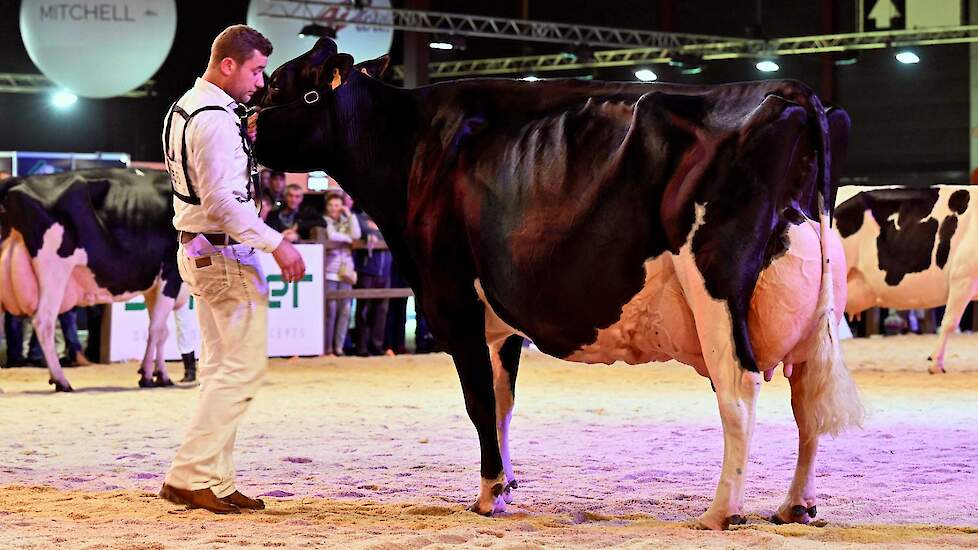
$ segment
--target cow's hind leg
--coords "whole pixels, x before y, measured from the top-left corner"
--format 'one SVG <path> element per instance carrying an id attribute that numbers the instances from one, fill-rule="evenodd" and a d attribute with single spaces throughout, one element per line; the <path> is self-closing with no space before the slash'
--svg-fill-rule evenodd
<path id="1" fill-rule="evenodd" d="M 68 309 L 76 304 L 63 303 L 69 279 L 75 266 L 83 263 L 83 252 L 77 249 L 73 255 L 65 258 L 58 253 L 64 234 L 64 228 L 55 222 L 44 234 L 43 245 L 32 262 L 33 268 L 38 284 L 38 298 L 37 309 L 32 320 L 50 375 L 49 383 L 53 384 L 57 392 L 69 392 L 73 389 L 64 374 L 55 347 L 55 324 L 59 311 Z"/>
<path id="2" fill-rule="evenodd" d="M 952 273 L 950 277 L 949 294 L 945 312 L 939 332 L 937 343 L 930 359 L 932 363 L 929 368 L 930 374 L 937 374 L 944 373 L 944 357 L 948 338 L 958 326 L 968 303 L 975 295 L 978 290 L 978 281 L 972 277 L 960 276 Z"/>
<path id="3" fill-rule="evenodd" d="M 794 366 L 791 374 L 785 373 L 789 378 L 791 390 L 791 404 L 798 431 L 799 440 L 797 465 L 788 494 L 784 502 L 770 519 L 775 524 L 791 523 L 807 523 L 816 516 L 815 473 L 815 460 L 819 442 L 819 434 L 816 429 L 811 404 L 806 398 L 810 393 L 800 372 L 809 367 L 805 362 Z"/>
<path id="4" fill-rule="evenodd" d="M 512 490 L 517 488 L 517 483 L 513 470 L 509 446 L 509 428 L 515 401 L 515 388 L 518 366 L 524 337 L 513 335 L 500 342 L 489 344 L 493 373 L 493 386 L 496 408 L 496 427 L 499 446 L 506 482 L 501 496 L 506 504 L 512 503 Z"/>
<path id="5" fill-rule="evenodd" d="M 724 449 L 721 473 L 713 502 L 699 519 L 698 526 L 716 530 L 726 529 L 731 524 L 745 523 L 743 512 L 745 480 L 749 451 L 755 423 L 756 400 L 759 395 L 762 378 L 761 373 L 747 368 L 738 358 L 734 337 L 734 330 L 746 331 L 746 316 L 744 312 L 733 311 L 729 301 L 716 299 L 707 292 L 704 281 L 691 254 L 685 251 L 675 257 L 676 270 L 693 313 L 704 359 L 715 389 L 723 429 Z"/>
<path id="6" fill-rule="evenodd" d="M 164 295 L 161 291 L 162 285 L 157 285 L 144 293 L 150 320 L 149 324 L 146 350 L 141 366 L 140 387 L 153 386 L 161 387 L 174 385 L 168 374 L 165 358 L 165 346 L 168 335 L 167 320 L 169 313 L 174 308 L 175 300 Z"/>

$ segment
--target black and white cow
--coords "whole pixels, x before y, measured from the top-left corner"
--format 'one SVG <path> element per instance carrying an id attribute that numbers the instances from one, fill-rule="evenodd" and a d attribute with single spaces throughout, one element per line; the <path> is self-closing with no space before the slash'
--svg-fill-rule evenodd
<path id="1" fill-rule="evenodd" d="M 413 288 L 437 338 L 446 345 L 456 364 L 468 413 L 478 432 L 481 450 L 481 486 L 472 510 L 487 515 L 504 508 L 516 486 L 507 441 L 522 340 L 528 336 L 544 353 L 576 361 L 642 363 L 673 358 L 691 365 L 714 384 L 724 428 L 724 461 L 715 499 L 699 523 L 718 530 L 743 520 L 744 480 L 761 377 L 785 361 L 800 438 L 798 468 L 777 521 L 806 522 L 815 515 L 814 458 L 820 433 L 836 433 L 861 420 L 862 406 L 839 352 L 834 330 L 845 296 L 842 247 L 826 224 L 833 201 L 837 166 L 847 141 L 849 117 L 837 108 L 827 114 L 816 96 L 798 82 L 772 81 L 709 87 L 590 82 L 563 80 L 532 83 L 497 79 L 457 81 L 410 90 L 391 87 L 352 67 L 352 59 L 325 38 L 310 51 L 274 71 L 257 125 L 256 153 L 263 165 L 291 171 L 325 170 L 338 181 L 379 225 L 400 268 Z"/>
<path id="2" fill-rule="evenodd" d="M 172 193 L 166 172 L 132 169 L 95 169 L 8 179 L 0 187 L 0 203 L 3 207 L 3 240 L 0 246 L 0 299 L 4 310 L 12 314 L 31 316 L 56 391 L 73 391 L 59 364 L 54 343 L 54 328 L 57 315 L 74 307 L 127 300 L 140 293 L 145 295 L 150 316 L 150 326 L 146 352 L 141 367 L 141 386 L 172 385 L 163 360 L 163 348 L 167 335 L 166 319 L 174 307 L 187 298 L 176 265 L 177 236 L 172 224 Z"/>
<path id="3" fill-rule="evenodd" d="M 978 221 L 976 192 L 969 186 L 946 185 L 923 188 L 889 187 L 844 187 L 840 189 L 836 208 L 837 230 L 842 238 L 848 269 L 848 288 L 847 313 L 855 315 L 871 307 L 888 307 L 900 309 L 914 309 L 947 306 L 929 368 L 930 373 L 943 373 L 947 340 L 958 325 L 967 305 L 978 293 Z"/>

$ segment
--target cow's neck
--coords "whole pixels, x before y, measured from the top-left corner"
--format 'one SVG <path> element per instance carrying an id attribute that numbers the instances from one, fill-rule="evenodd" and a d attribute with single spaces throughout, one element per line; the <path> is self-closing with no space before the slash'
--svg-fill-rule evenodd
<path id="1" fill-rule="evenodd" d="M 409 93 L 357 75 L 349 87 L 345 86 L 338 90 L 336 109 L 337 118 L 334 153 L 327 171 L 379 225 L 385 233 L 403 233 L 407 208 L 407 183 L 415 137 L 415 108 Z"/>

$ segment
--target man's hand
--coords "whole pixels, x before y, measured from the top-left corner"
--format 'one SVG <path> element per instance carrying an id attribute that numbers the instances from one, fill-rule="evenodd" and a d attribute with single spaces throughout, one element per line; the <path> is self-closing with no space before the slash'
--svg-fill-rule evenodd
<path id="1" fill-rule="evenodd" d="M 289 228 L 283 231 L 282 234 L 284 238 L 293 243 L 299 240 L 299 235 L 296 229 Z"/>
<path id="2" fill-rule="evenodd" d="M 305 266 L 302 258 L 298 251 L 289 240 L 283 238 L 280 244 L 272 253 L 274 258 L 282 272 L 283 280 L 287 282 L 295 282 L 301 280 L 305 272 Z"/>

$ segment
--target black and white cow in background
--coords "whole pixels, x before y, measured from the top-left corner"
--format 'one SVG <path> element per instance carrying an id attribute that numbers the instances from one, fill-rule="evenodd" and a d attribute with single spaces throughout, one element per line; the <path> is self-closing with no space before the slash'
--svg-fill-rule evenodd
<path id="1" fill-rule="evenodd" d="M 946 185 L 924 188 L 890 187 L 842 187 L 839 191 L 836 210 L 836 228 L 842 238 L 848 269 L 848 296 L 846 311 L 852 316 L 872 307 L 915 309 L 947 305 L 929 368 L 930 373 L 943 373 L 947 340 L 957 327 L 967 305 L 978 293 L 978 222 L 976 192 L 969 186 Z"/>
<path id="2" fill-rule="evenodd" d="M 531 83 L 496 78 L 443 83 L 412 90 L 391 87 L 369 76 L 386 58 L 353 71 L 351 56 L 337 53 L 335 42 L 322 38 L 312 50 L 274 71 L 257 125 L 256 154 L 263 165 L 287 171 L 325 170 L 338 181 L 377 223 L 438 338 L 453 356 L 469 415 L 476 428 L 481 446 L 481 486 L 472 510 L 487 515 L 504 508 L 516 486 L 507 442 L 522 338 L 529 338 L 547 354 L 576 361 L 645 363 L 673 358 L 692 366 L 714 384 L 724 430 L 724 461 L 714 502 L 698 521 L 713 530 L 743 521 L 744 482 L 761 380 L 783 361 L 791 383 L 792 404 L 799 431 L 799 462 L 787 498 L 772 519 L 779 522 L 806 522 L 815 515 L 814 460 L 820 434 L 835 433 L 860 422 L 863 412 L 856 389 L 839 355 L 835 329 L 845 297 L 843 253 L 827 222 L 834 199 L 835 176 L 848 136 L 849 118 L 842 109 L 826 110 L 808 88 L 797 82 L 769 81 L 710 87 L 559 80 Z"/>
<path id="3" fill-rule="evenodd" d="M 30 315 L 56 391 L 73 391 L 59 364 L 54 343 L 54 331 L 57 315 L 74 307 L 123 301 L 141 293 L 145 296 L 150 317 L 149 337 L 141 369 L 140 387 L 172 385 L 164 362 L 163 348 L 167 335 L 166 319 L 173 308 L 187 299 L 176 265 L 177 236 L 172 224 L 172 193 L 166 172 L 132 169 L 96 169 L 9 179 L 0 185 L 0 203 L 3 207 L 3 240 L 0 246 L 0 300 L 5 310 L 13 315 Z"/>

